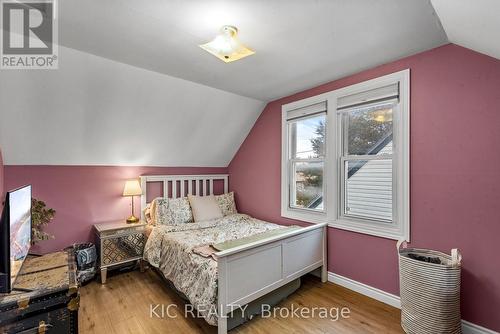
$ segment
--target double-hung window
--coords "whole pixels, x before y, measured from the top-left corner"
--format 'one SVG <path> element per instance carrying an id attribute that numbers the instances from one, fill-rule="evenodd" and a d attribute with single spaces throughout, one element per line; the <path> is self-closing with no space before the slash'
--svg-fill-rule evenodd
<path id="1" fill-rule="evenodd" d="M 409 71 L 406 70 L 283 106 L 283 127 L 282 198 L 282 216 L 313 222 L 326 221 L 333 227 L 394 239 L 404 238 L 409 240 Z"/>
<path id="2" fill-rule="evenodd" d="M 286 209 L 299 215 L 303 214 L 318 218 L 324 216 L 325 210 L 324 200 L 325 196 L 326 123 L 326 101 L 291 110 L 284 113 L 284 131 L 286 150 L 284 157 L 286 168 L 286 180 L 287 186 L 284 192 L 286 199 Z"/>

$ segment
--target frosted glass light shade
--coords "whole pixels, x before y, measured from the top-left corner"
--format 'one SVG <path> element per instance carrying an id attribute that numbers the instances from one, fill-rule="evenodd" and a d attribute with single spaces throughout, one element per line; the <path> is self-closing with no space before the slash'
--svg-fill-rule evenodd
<path id="1" fill-rule="evenodd" d="M 200 45 L 200 47 L 223 61 L 227 63 L 249 56 L 255 53 L 254 51 L 248 48 L 240 42 L 237 36 L 238 31 L 236 27 L 230 26 L 223 26 L 221 29 L 221 34 L 216 37 L 215 39 L 208 43 Z"/>
<path id="2" fill-rule="evenodd" d="M 130 180 L 126 181 L 123 193 L 123 196 L 135 196 L 142 195 L 142 191 L 138 180 Z"/>

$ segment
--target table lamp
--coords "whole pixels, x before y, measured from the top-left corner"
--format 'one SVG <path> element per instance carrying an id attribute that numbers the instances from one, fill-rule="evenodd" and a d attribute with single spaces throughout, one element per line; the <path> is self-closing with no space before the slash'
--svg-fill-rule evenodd
<path id="1" fill-rule="evenodd" d="M 127 223 L 137 223 L 140 219 L 134 216 L 134 196 L 142 195 L 142 191 L 138 180 L 134 179 L 135 180 L 127 180 L 124 187 L 123 196 L 130 196 L 132 199 L 132 215 L 128 218 L 126 219 Z"/>

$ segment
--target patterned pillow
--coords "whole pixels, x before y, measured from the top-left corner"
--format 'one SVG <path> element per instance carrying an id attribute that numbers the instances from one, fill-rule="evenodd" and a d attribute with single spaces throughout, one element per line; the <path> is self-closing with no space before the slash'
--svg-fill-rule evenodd
<path id="1" fill-rule="evenodd" d="M 194 221 L 190 205 L 188 200 L 185 196 L 184 198 L 177 198 L 173 199 L 165 198 L 160 198 L 156 199 L 156 213 L 155 218 L 156 224 L 176 225 L 179 224 L 190 223 Z"/>
<path id="2" fill-rule="evenodd" d="M 167 214 L 168 210 L 168 198 L 155 198 L 152 203 L 151 206 L 151 212 L 153 219 L 154 224 L 152 225 L 167 224 L 166 219 Z"/>
<path id="3" fill-rule="evenodd" d="M 147 204 L 145 209 L 143 209 L 144 216 L 147 223 L 150 224 L 154 224 L 151 214 L 151 203 L 149 204 Z"/>
<path id="4" fill-rule="evenodd" d="M 230 193 L 214 196 L 222 212 L 223 216 L 231 215 L 237 213 L 237 211 L 234 199 L 234 192 L 230 192 Z"/>

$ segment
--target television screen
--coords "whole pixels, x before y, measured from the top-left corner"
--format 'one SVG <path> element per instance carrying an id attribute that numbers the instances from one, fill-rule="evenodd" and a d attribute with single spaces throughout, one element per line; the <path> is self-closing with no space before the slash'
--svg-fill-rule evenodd
<path id="1" fill-rule="evenodd" d="M 28 186 L 9 193 L 9 209 L 10 231 L 10 252 L 11 274 L 11 286 L 12 286 L 29 251 L 31 243 L 31 186 Z"/>
<path id="2" fill-rule="evenodd" d="M 31 246 L 31 186 L 26 186 L 10 192 L 8 191 L 0 222 L 0 293 L 9 293 L 12 289 L 14 283 Z"/>

